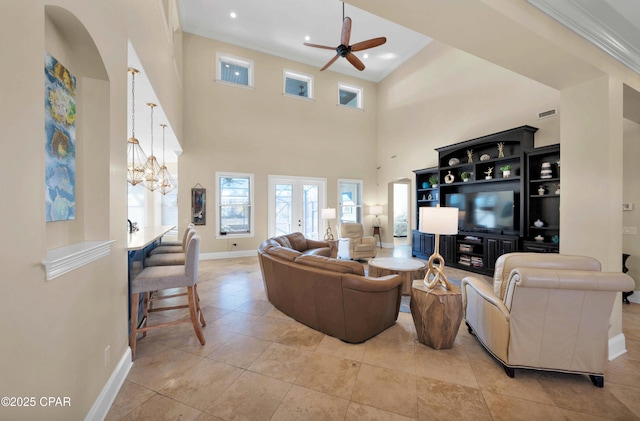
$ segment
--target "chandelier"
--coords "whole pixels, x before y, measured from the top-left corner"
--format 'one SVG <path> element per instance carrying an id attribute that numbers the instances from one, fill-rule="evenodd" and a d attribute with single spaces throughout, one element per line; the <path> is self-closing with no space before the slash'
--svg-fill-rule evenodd
<path id="1" fill-rule="evenodd" d="M 131 122 L 132 132 L 131 136 L 128 140 L 127 151 L 127 181 L 134 186 L 143 182 L 145 178 L 147 158 L 139 143 L 138 139 L 135 136 L 135 76 L 139 71 L 133 68 L 128 68 L 128 72 L 131 73 L 132 78 L 131 89 L 131 99 L 132 103 L 131 112 Z"/>
<path id="2" fill-rule="evenodd" d="M 146 164 L 146 169 L 144 177 L 144 185 L 149 191 L 154 191 L 160 187 L 159 176 L 160 166 L 156 158 L 153 154 L 154 131 L 153 120 L 153 111 L 157 104 L 151 103 L 146 103 L 150 108 L 151 113 L 150 120 L 151 133 L 150 134 L 151 144 L 150 155 L 147 159 Z"/>
<path id="3" fill-rule="evenodd" d="M 162 157 L 163 161 L 158 174 L 158 178 L 160 179 L 160 192 L 164 195 L 172 191 L 177 187 L 175 182 L 168 170 L 165 164 L 165 132 L 166 124 L 159 124 L 162 128 Z"/>

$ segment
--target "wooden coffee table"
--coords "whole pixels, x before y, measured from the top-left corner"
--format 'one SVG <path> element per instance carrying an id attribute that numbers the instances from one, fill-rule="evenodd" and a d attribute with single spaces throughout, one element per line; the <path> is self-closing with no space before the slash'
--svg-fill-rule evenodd
<path id="1" fill-rule="evenodd" d="M 385 257 L 381 258 L 375 258 L 368 261 L 368 275 L 374 277 L 379 277 L 394 274 L 399 274 L 403 279 L 402 295 L 411 295 L 411 288 L 414 279 L 420 279 L 425 277 L 427 267 L 426 263 L 420 260 L 411 258 Z"/>

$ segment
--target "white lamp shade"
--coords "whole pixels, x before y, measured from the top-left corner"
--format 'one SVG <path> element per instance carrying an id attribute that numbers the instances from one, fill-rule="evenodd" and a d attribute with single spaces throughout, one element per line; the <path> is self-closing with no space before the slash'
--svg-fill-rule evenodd
<path id="1" fill-rule="evenodd" d="M 336 209 L 334 208 L 326 208 L 321 210 L 321 218 L 324 220 L 331 220 L 336 218 Z"/>
<path id="2" fill-rule="evenodd" d="M 459 209 L 452 207 L 421 207 L 419 215 L 419 231 L 425 233 L 434 234 L 453 235 L 458 233 L 458 217 Z"/>
<path id="3" fill-rule="evenodd" d="M 370 206 L 370 214 L 376 215 L 381 215 L 383 212 L 383 207 L 379 205 L 373 205 L 375 206 Z"/>

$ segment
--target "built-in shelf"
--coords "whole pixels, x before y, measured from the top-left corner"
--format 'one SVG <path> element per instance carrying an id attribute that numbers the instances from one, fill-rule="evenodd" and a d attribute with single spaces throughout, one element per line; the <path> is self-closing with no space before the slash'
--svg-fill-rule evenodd
<path id="1" fill-rule="evenodd" d="M 79 268 L 110 254 L 111 245 L 116 240 L 107 240 L 105 241 L 86 241 L 54 249 L 47 251 L 47 258 L 42 262 L 45 267 L 47 282 L 64 274 Z"/>

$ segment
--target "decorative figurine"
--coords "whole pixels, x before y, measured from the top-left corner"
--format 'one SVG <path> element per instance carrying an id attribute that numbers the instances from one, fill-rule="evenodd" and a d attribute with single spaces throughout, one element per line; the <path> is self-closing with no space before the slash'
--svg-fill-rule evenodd
<path id="1" fill-rule="evenodd" d="M 542 196 L 543 195 L 545 194 L 545 188 L 542 186 L 541 185 L 538 189 L 538 195 Z"/>
<path id="2" fill-rule="evenodd" d="M 450 184 L 454 182 L 455 178 L 455 177 L 452 173 L 451 175 L 451 171 L 448 171 L 448 173 L 444 178 L 446 184 Z"/>
<path id="3" fill-rule="evenodd" d="M 468 163 L 472 163 L 473 161 L 473 150 L 471 149 L 469 150 L 467 150 L 468 162 Z"/>
<path id="4" fill-rule="evenodd" d="M 489 167 L 487 170 L 487 171 L 484 172 L 486 176 L 485 179 L 492 179 L 492 175 L 493 167 Z"/>
<path id="5" fill-rule="evenodd" d="M 498 151 L 498 158 L 503 158 L 504 156 L 504 144 L 503 142 L 499 142 L 497 145 Z"/>

